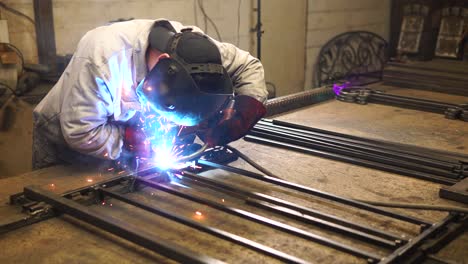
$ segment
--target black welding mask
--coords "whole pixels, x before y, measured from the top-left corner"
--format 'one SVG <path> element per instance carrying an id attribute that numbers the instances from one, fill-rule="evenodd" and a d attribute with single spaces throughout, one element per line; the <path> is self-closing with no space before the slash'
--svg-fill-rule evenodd
<path id="1" fill-rule="evenodd" d="M 212 40 L 204 34 L 193 32 L 189 29 L 184 30 L 180 33 L 176 33 L 171 27 L 169 23 L 161 25 L 155 24 L 152 29 L 149 37 L 150 47 L 169 54 L 170 58 L 160 59 L 156 65 L 147 75 L 137 90 L 139 96 L 145 99 L 146 104 L 162 116 L 180 125 L 193 126 L 209 119 L 224 109 L 233 95 L 232 82 L 222 64 L 220 52 Z"/>

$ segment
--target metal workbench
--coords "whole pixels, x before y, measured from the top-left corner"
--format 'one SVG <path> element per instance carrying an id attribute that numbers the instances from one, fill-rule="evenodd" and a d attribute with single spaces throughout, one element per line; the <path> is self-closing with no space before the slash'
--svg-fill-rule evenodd
<path id="1" fill-rule="evenodd" d="M 286 180 L 350 198 L 397 202 L 409 202 L 431 204 L 464 206 L 464 205 L 438 198 L 440 184 L 392 174 L 285 150 L 246 142 L 241 140 L 232 144 L 254 160 Z M 448 120 L 437 114 L 373 104 L 365 106 L 331 100 L 275 116 L 276 119 L 349 134 L 464 153 L 468 153 L 468 126 L 463 122 Z M 68 216 L 64 215 L 10 232 L 0 236 L 0 263 L 89 263 L 104 262 L 127 263 L 172 262 L 163 257 Z M 221 227 L 225 230 L 310 261 L 314 263 L 366 263 L 362 259 L 351 256 L 323 246 L 292 237 L 286 234 L 221 213 L 207 207 L 162 193 L 144 189 L 141 194 L 130 194 L 135 198 L 212 226 Z M 103 212 L 126 222 L 131 226 L 143 227 L 147 231 L 157 233 L 160 237 L 224 261 L 239 263 L 273 263 L 277 260 L 169 221 L 143 212 L 139 209 L 115 202 L 113 204 L 95 205 Z M 110 173 L 97 173 L 90 169 L 59 166 L 0 180 L 0 219 L 5 220 L 21 216 L 19 210 L 6 204 L 10 195 L 22 191 L 24 186 L 34 184 L 57 193 L 87 185 L 116 176 Z M 418 232 L 416 227 L 405 224 L 398 225 L 387 220 L 370 218 L 367 214 L 348 211 L 337 205 L 330 205 L 320 199 L 306 201 L 299 195 L 293 201 L 314 208 L 323 208 L 349 220 L 364 223 L 410 237 Z M 203 173 L 215 179 L 219 179 L 247 189 L 281 197 L 286 195 L 275 188 L 237 177 L 228 172 L 215 170 Z M 435 256 L 459 263 L 468 263 L 466 248 L 468 236 L 465 232 Z M 387 87 L 377 84 L 378 88 L 390 90 L 396 94 L 422 97 L 460 103 L 468 101 L 465 97 Z M 443 218 L 448 214 L 440 212 L 391 209 L 397 212 L 435 222 Z M 196 193 L 204 197 L 221 200 L 226 203 L 241 208 L 246 206 L 234 198 L 222 197 L 210 191 L 200 192 L 185 188 L 186 193 Z M 305 229 L 348 243 L 337 236 L 319 228 L 309 226 Z M 255 171 L 241 159 L 230 164 L 235 167 Z M 358 246 L 363 249 L 373 249 L 372 245 Z M 263 211 L 261 215 L 280 220 Z"/>

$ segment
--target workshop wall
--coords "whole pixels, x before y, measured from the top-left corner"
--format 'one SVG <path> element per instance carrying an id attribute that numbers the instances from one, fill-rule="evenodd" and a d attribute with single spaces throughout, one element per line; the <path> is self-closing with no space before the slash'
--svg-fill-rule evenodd
<path id="1" fill-rule="evenodd" d="M 219 39 L 212 25 L 205 21 L 203 14 L 197 4 L 197 0 L 53 0 L 53 8 L 57 54 L 61 55 L 73 53 L 80 38 L 89 30 L 117 19 L 140 18 L 144 19 L 165 18 L 176 20 L 188 25 L 196 25 L 213 37 Z M 202 0 L 204 9 L 217 26 L 223 41 L 235 44 L 243 49 L 250 50 L 250 36 L 252 4 L 250 0 L 225 1 L 209 0 Z M 34 25 L 26 20 L 1 9 L 1 17 L 8 20 L 10 36 L 10 42 L 18 47 L 22 51 L 27 62 L 38 62 Z M 33 0 L 3 0 L 4 3 L 34 18 Z"/>
<path id="2" fill-rule="evenodd" d="M 304 88 L 309 89 L 313 87 L 313 79 L 314 65 L 321 48 L 328 40 L 341 33 L 356 30 L 364 30 L 373 32 L 388 40 L 390 23 L 390 0 L 355 0 L 351 1 L 347 0 L 308 0 L 308 6 L 306 51 L 305 84 Z"/>

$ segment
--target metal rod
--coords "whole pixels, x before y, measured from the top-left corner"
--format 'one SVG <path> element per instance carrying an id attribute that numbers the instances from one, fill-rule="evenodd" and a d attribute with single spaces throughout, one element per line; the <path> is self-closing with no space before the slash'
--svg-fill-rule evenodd
<path id="1" fill-rule="evenodd" d="M 257 43 L 257 57 L 260 61 L 261 59 L 261 48 L 262 50 L 261 42 L 262 34 L 263 34 L 262 30 L 261 11 L 261 0 L 257 0 L 257 25 L 256 29 Z"/>
<path id="2" fill-rule="evenodd" d="M 302 137 L 308 139 L 313 139 L 319 142 L 332 143 L 339 146 L 343 146 L 353 148 L 360 150 L 364 150 L 368 152 L 388 155 L 392 157 L 403 158 L 408 161 L 430 166 L 437 168 L 448 170 L 452 170 L 454 168 L 455 164 L 444 161 L 442 161 L 411 155 L 412 154 L 398 152 L 390 149 L 386 149 L 372 146 L 364 145 L 348 142 L 344 143 L 340 141 L 330 139 L 325 137 L 315 136 L 315 135 L 282 128 L 278 126 L 269 125 L 265 125 L 260 123 L 254 126 L 254 128 L 250 131 L 267 131 L 282 132 Z"/>
<path id="3" fill-rule="evenodd" d="M 374 139 L 360 137 L 341 133 L 315 128 L 310 127 L 291 123 L 278 120 L 274 120 L 262 119 L 262 121 L 272 123 L 276 125 L 294 128 L 309 131 L 321 133 L 329 135 L 339 136 L 337 137 L 358 140 L 362 142 L 366 142 L 388 147 L 398 148 L 407 151 L 416 152 L 416 154 L 420 154 L 424 153 L 424 155 L 451 158 L 459 158 L 468 160 L 468 155 L 452 152 L 441 150 L 426 148 L 404 144 Z"/>
<path id="4" fill-rule="evenodd" d="M 52 206 L 56 210 L 74 217 L 87 223 L 102 229 L 115 235 L 123 238 L 164 256 L 182 263 L 225 263 L 205 255 L 194 252 L 187 248 L 182 247 L 169 241 L 163 239 L 154 234 L 150 235 L 141 231 L 125 222 L 113 217 L 101 215 L 90 208 L 79 204 L 75 202 L 35 186 L 24 187 L 24 193 L 27 198 L 38 201 L 42 201 Z"/>
<path id="5" fill-rule="evenodd" d="M 193 228 L 239 245 L 245 247 L 272 257 L 276 259 L 290 263 L 310 263 L 308 262 L 256 242 L 216 228 L 204 225 L 190 219 L 170 213 L 161 209 L 150 206 L 126 197 L 115 192 L 100 188 L 98 191 L 105 195 L 139 208 L 176 222 Z"/>
<path id="6" fill-rule="evenodd" d="M 455 173 L 450 170 L 442 170 L 428 165 L 418 164 L 414 162 L 409 162 L 402 158 L 389 156 L 382 154 L 374 154 L 366 151 L 345 147 L 330 143 L 322 143 L 315 140 L 309 139 L 299 136 L 287 134 L 284 134 L 272 131 L 266 131 L 252 130 L 248 135 L 264 138 L 295 145 L 328 152 L 366 160 L 390 165 L 439 176 L 454 179 L 460 179 L 462 175 Z"/>
<path id="7" fill-rule="evenodd" d="M 195 184 L 214 189 L 219 191 L 244 200 L 247 204 L 259 207 L 265 209 L 265 204 L 259 204 L 258 200 L 265 201 L 269 203 L 278 205 L 282 207 L 297 211 L 308 215 L 303 215 L 299 216 L 286 213 L 282 208 L 276 207 L 274 210 L 273 207 L 268 208 L 269 210 L 305 223 L 317 225 L 336 232 L 346 234 L 370 243 L 379 244 L 383 246 L 392 247 L 397 244 L 406 242 L 405 240 L 392 234 L 373 228 L 361 225 L 312 209 L 297 205 L 281 199 L 264 194 L 245 191 L 230 185 L 227 185 L 211 179 L 206 178 L 202 176 L 184 172 L 183 176 L 188 179 L 190 183 Z"/>
<path id="8" fill-rule="evenodd" d="M 300 125 L 276 120 L 261 119 L 258 123 L 261 124 L 270 125 L 284 129 L 296 131 L 302 133 L 310 134 L 346 143 L 348 142 L 385 149 L 390 149 L 396 152 L 406 153 L 412 155 L 440 161 L 444 161 L 450 163 L 459 163 L 461 159 L 468 159 L 468 156 L 458 153 L 439 150 L 431 149 L 388 141 L 366 138 L 330 131 Z"/>
<path id="9" fill-rule="evenodd" d="M 247 135 L 243 138 L 247 141 L 266 144 L 267 145 L 279 147 L 304 153 L 332 159 L 345 162 L 380 170 L 409 176 L 430 181 L 447 185 L 452 185 L 458 182 L 457 180 L 439 176 L 432 175 L 403 168 L 386 164 L 379 163 L 356 158 L 344 155 L 322 151 L 304 147 L 299 146 L 278 141 L 254 136 Z"/>
<path id="10" fill-rule="evenodd" d="M 445 233 L 441 240 L 437 241 L 431 241 L 431 247 L 441 243 L 445 244 L 450 241 L 456 236 L 462 233 L 461 231 L 466 229 L 468 220 L 467 222 L 466 217 L 462 222 L 458 224 L 453 228 L 447 228 L 447 226 L 455 220 L 459 216 L 455 214 L 450 214 L 439 222 L 433 225 L 422 233 L 416 237 L 412 239 L 409 243 L 403 246 L 396 250 L 392 253 L 381 260 L 380 264 L 393 263 L 400 263 L 404 260 L 408 260 L 410 254 L 419 254 L 413 251 L 420 251 L 419 248 L 422 244 L 432 237 L 436 235 L 444 229 L 448 229 L 450 233 Z M 423 250 L 422 254 L 431 253 L 428 247 Z M 418 263 L 422 260 L 414 259 L 413 263 Z"/>
<path id="11" fill-rule="evenodd" d="M 203 160 L 198 160 L 199 164 L 232 172 L 240 175 L 267 182 L 275 184 L 290 189 L 316 196 L 336 202 L 344 204 L 393 218 L 415 224 L 420 225 L 431 225 L 431 223 L 414 217 L 403 215 L 370 205 L 322 191 L 298 184 L 279 179 L 273 177 L 265 176 L 259 174 L 229 166 L 222 165 L 207 161 Z"/>
<path id="12" fill-rule="evenodd" d="M 318 218 L 314 217 L 289 209 L 282 207 L 271 205 L 267 203 L 250 199 L 247 199 L 247 204 L 255 206 L 259 208 L 273 212 L 287 217 L 298 221 L 308 223 L 322 228 L 340 233 L 362 241 L 376 245 L 382 246 L 388 248 L 395 248 L 399 247 L 403 240 L 398 240 L 391 241 L 384 239 L 359 231 L 323 220 Z"/>
<path id="13" fill-rule="evenodd" d="M 303 230 L 253 213 L 236 208 L 226 206 L 216 202 L 179 191 L 169 186 L 162 185 L 152 181 L 138 178 L 137 182 L 141 184 L 181 197 L 216 209 L 254 222 L 274 228 L 276 230 L 280 231 L 300 237 L 304 239 L 318 243 L 358 257 L 366 258 L 372 261 L 377 261 L 381 258 L 373 253 L 372 253 L 346 245 L 341 243 Z"/>

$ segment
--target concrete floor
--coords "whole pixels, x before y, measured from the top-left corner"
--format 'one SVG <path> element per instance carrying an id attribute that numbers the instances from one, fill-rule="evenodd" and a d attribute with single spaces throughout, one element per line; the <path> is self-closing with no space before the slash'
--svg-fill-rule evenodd
<path id="1" fill-rule="evenodd" d="M 446 205 L 467 206 L 438 198 L 438 192 L 440 185 L 415 179 L 310 156 L 294 152 L 246 142 L 241 140 L 232 144 L 237 148 L 262 165 L 287 180 L 346 197 L 382 201 L 407 202 Z M 468 148 L 468 126 L 463 122 L 446 119 L 441 115 L 379 105 L 368 105 L 364 106 L 333 101 L 327 102 L 281 115 L 278 119 L 351 134 L 465 153 Z M 63 216 L 0 236 L 0 263 L 84 263 L 109 262 L 128 263 L 169 262 L 160 256 L 121 240 L 70 217 Z M 153 205 L 245 237 L 316 263 L 365 263 L 364 260 L 255 224 L 213 210 L 154 190 L 146 189 L 134 196 Z M 147 231 L 185 246 L 225 261 L 237 263 L 271 263 L 276 261 L 271 258 L 173 223 L 114 202 L 113 206 L 98 206 L 100 211 L 128 222 L 132 226 L 142 227 Z M 213 171 L 206 174 L 211 177 L 255 191 L 281 198 L 306 206 L 319 209 L 356 222 L 376 227 L 405 237 L 414 236 L 417 232 L 417 227 L 342 206 L 240 177 L 226 172 Z M 57 193 L 89 184 L 88 179 L 97 182 L 115 175 L 80 168 L 66 167 L 55 167 L 0 180 L 0 219 L 14 216 L 17 210 L 5 205 L 8 195 L 22 190 L 24 185 L 37 184 Z M 461 263 L 468 263 L 466 248 L 468 237 L 466 233 L 437 255 Z M 215 201 L 225 200 L 226 204 L 248 210 L 253 209 L 237 199 L 204 189 L 188 189 L 180 187 L 184 191 L 198 194 Z M 344 239 L 340 236 L 313 226 L 287 221 L 291 225 L 367 250 L 373 250 L 375 246 Z M 468 98 L 427 92 L 388 88 L 397 93 L 455 102 L 467 102 Z M 441 220 L 447 214 L 439 212 L 394 209 L 399 212 L 433 221 Z M 259 214 L 281 221 L 286 221 L 266 211 L 255 210 Z M 255 170 L 239 160 L 232 166 Z M 204 217 L 200 218 L 195 215 L 194 211 L 202 211 Z M 386 254 L 380 250 L 378 254 Z"/>

